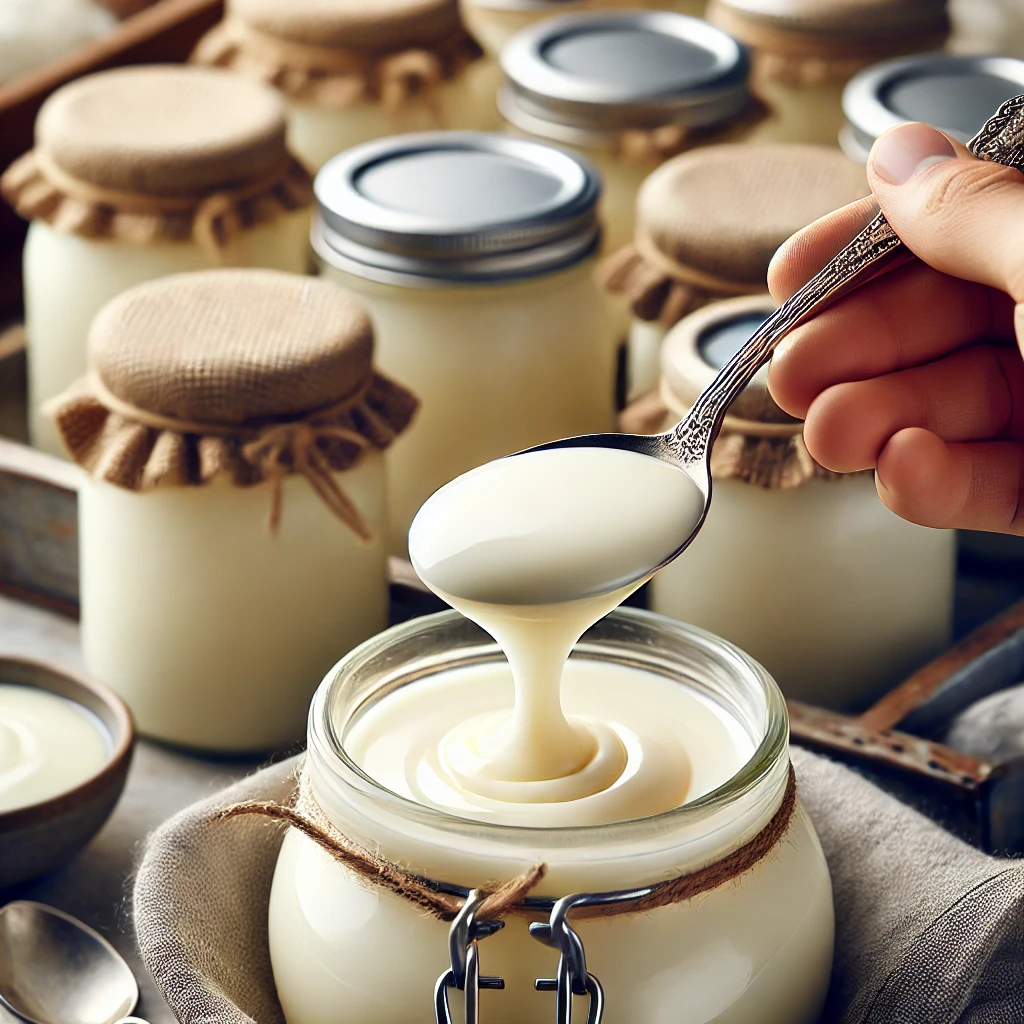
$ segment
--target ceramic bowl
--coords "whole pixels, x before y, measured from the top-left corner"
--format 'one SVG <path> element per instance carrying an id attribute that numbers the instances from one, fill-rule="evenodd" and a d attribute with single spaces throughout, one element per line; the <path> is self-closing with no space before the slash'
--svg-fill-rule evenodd
<path id="1" fill-rule="evenodd" d="M 108 758 L 100 771 L 84 782 L 48 800 L 0 813 L 0 890 L 28 881 L 65 864 L 88 843 L 110 816 L 123 790 L 133 751 L 134 731 L 130 714 L 122 701 L 111 691 L 101 684 L 42 663 L 16 658 L 0 658 L 0 682 L 24 685 L 49 691 L 78 703 L 94 714 L 106 730 L 111 740 Z"/>

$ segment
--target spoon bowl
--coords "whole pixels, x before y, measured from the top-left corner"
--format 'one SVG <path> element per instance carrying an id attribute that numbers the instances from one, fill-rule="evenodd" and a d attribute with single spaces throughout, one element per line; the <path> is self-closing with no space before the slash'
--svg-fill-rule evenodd
<path id="1" fill-rule="evenodd" d="M 123 958 L 103 937 L 70 915 L 51 907 L 31 901 L 14 901 L 0 909 L 0 1005 L 29 1024 L 114 1024 L 129 1015 L 138 1003 L 139 991 L 134 976 Z"/>

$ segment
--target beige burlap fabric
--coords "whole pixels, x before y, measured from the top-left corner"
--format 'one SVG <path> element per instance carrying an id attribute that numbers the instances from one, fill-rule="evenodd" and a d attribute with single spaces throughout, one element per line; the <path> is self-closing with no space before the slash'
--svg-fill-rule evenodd
<path id="1" fill-rule="evenodd" d="M 637 318 L 670 326 L 690 312 L 718 298 L 763 293 L 769 264 L 779 246 L 798 230 L 869 192 L 864 169 L 836 150 L 810 145 L 744 144 L 702 148 L 671 159 L 648 177 L 639 194 L 637 208 L 637 231 L 634 243 L 607 258 L 600 269 L 604 288 L 627 298 Z"/>
<path id="2" fill-rule="evenodd" d="M 272 84 L 295 101 L 342 109 L 362 102 L 378 102 L 395 111 L 417 96 L 428 100 L 440 82 L 455 77 L 483 52 L 461 24 L 456 0 L 394 0 L 338 4 L 335 0 L 291 0 L 286 5 L 276 0 L 229 0 L 225 19 L 201 40 L 191 58 L 197 63 L 231 69 Z"/>
<path id="3" fill-rule="evenodd" d="M 115 238 L 138 243 L 193 238 L 212 247 L 222 246 L 248 228 L 313 203 L 312 184 L 308 172 L 289 154 L 285 144 L 286 110 L 279 96 L 266 86 L 219 70 L 173 66 L 128 67 L 91 75 L 64 86 L 45 102 L 36 122 L 36 147 L 10 166 L 0 182 L 4 196 L 25 218 L 42 219 L 59 229 L 93 238 Z"/>
<path id="4" fill-rule="evenodd" d="M 837 918 L 837 944 L 829 1002 L 823 1020 L 831 1024 L 1007 1024 L 1024 1020 L 1024 863 L 979 854 L 851 771 L 798 749 L 794 754 L 801 798 L 814 820 L 832 872 Z M 283 1018 L 275 996 L 267 946 L 267 901 L 283 829 L 256 817 L 209 824 L 219 810 L 245 800 L 284 800 L 294 786 L 296 762 L 285 762 L 173 817 L 148 840 L 136 881 L 134 899 L 135 925 L 143 958 L 182 1024 L 280 1024 Z M 429 1016 L 430 993 L 424 993 L 424 1020 Z"/>
<path id="5" fill-rule="evenodd" d="M 353 466 L 367 448 L 384 449 L 408 426 L 418 403 L 409 391 L 373 370 L 373 333 L 366 310 L 342 288 L 328 281 L 265 270 L 222 270 L 172 276 L 138 286 L 109 303 L 94 320 L 89 339 L 90 376 L 57 400 L 52 410 L 60 435 L 72 458 L 97 478 L 131 490 L 201 485 L 226 474 L 238 487 L 276 481 L 291 473 L 302 473 L 343 520 L 345 501 L 332 476 Z"/>
<path id="6" fill-rule="evenodd" d="M 800 87 L 843 82 L 865 66 L 894 56 L 942 48 L 951 30 L 946 0 L 710 0 L 706 17 L 754 50 L 754 75 Z"/>

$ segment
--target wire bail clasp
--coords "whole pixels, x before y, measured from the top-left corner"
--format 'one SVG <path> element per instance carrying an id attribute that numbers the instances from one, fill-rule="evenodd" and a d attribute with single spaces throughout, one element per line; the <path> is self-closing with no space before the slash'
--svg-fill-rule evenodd
<path id="1" fill-rule="evenodd" d="M 486 897 L 474 888 L 469 894 L 459 913 L 452 923 L 449 933 L 449 951 L 451 967 L 439 977 L 435 987 L 435 1004 L 436 1024 L 453 1024 L 448 998 L 449 989 L 453 988 L 465 993 L 465 1024 L 479 1024 L 479 993 L 481 989 L 503 990 L 506 985 L 502 977 L 480 976 L 478 941 L 494 934 L 504 927 L 504 922 L 496 920 L 476 922 L 476 914 Z"/>
<path id="2" fill-rule="evenodd" d="M 560 952 L 556 978 L 536 979 L 535 984 L 536 991 L 554 991 L 556 995 L 556 1024 L 572 1024 L 572 996 L 589 996 L 587 1024 L 601 1024 L 604 1013 L 604 991 L 598 979 L 588 971 L 582 939 L 568 921 L 567 914 L 572 908 L 597 902 L 593 894 L 578 894 L 564 897 L 554 905 L 548 923 L 536 922 L 530 924 L 529 930 L 532 937 Z"/>

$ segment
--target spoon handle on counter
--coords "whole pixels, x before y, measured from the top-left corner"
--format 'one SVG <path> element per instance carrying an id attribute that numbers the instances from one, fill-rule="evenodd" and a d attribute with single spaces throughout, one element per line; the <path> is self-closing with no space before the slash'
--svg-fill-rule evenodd
<path id="1" fill-rule="evenodd" d="M 685 465 L 695 465 L 705 460 L 719 431 L 727 409 L 767 361 L 780 342 L 793 330 L 838 300 L 874 278 L 914 259 L 913 255 L 903 244 L 882 213 L 878 211 L 863 230 L 763 323 L 744 346 L 727 362 L 712 384 L 700 395 L 689 412 L 665 437 L 677 457 Z M 1024 171 L 1024 94 L 1006 101 L 967 146 L 974 156 Z"/>

